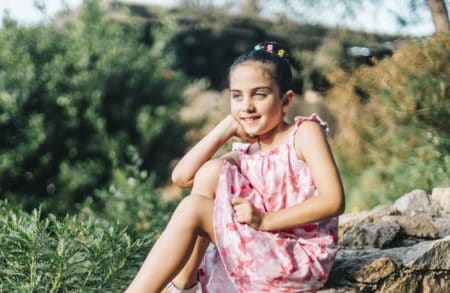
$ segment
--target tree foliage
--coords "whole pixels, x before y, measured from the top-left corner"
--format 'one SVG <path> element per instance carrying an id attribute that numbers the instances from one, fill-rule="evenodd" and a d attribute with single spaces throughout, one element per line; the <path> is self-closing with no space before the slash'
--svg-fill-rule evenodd
<path id="1" fill-rule="evenodd" d="M 328 103 L 338 122 L 334 141 L 348 188 L 353 204 L 362 207 L 370 206 L 392 200 L 411 189 L 420 188 L 431 191 L 434 186 L 450 186 L 450 135 L 447 124 L 450 120 L 450 73 L 448 65 L 450 61 L 450 38 L 446 36 L 439 36 L 422 43 L 413 41 L 397 51 L 391 59 L 386 59 L 371 67 L 365 66 L 357 68 L 352 74 L 337 69 L 329 77 L 334 86 L 328 94 Z"/>
<path id="2" fill-rule="evenodd" d="M 109 182 L 114 168 L 125 165 L 126 150 L 129 145 L 135 145 L 142 155 L 143 167 L 155 171 L 159 179 L 166 177 L 169 160 L 185 147 L 182 138 L 183 129 L 174 117 L 181 104 L 182 91 L 187 79 L 179 72 L 171 68 L 175 57 L 166 45 L 173 32 L 173 25 L 167 24 L 151 31 L 154 41 L 150 44 L 144 43 L 143 25 L 137 22 L 123 23 L 111 20 L 96 0 L 85 0 L 76 20 L 67 21 L 63 27 L 43 25 L 32 27 L 21 27 L 11 20 L 4 20 L 4 27 L 0 32 L 0 131 L 2 138 L 0 145 L 0 196 L 25 200 L 29 206 L 35 206 L 44 198 L 48 199 L 45 203 L 51 210 L 64 212 L 75 202 L 80 201 L 93 191 Z"/>

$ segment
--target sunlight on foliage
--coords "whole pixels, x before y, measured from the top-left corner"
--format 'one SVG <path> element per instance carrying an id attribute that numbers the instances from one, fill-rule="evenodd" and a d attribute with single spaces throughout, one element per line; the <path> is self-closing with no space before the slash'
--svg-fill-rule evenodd
<path id="1" fill-rule="evenodd" d="M 339 69 L 329 76 L 334 86 L 328 94 L 330 108 L 335 113 L 338 124 L 334 141 L 349 196 L 349 206 L 355 205 L 365 207 L 371 207 L 377 204 L 392 201 L 411 189 L 420 188 L 430 191 L 433 187 L 450 185 L 450 134 L 449 130 L 450 112 L 450 38 L 446 36 L 440 36 L 422 42 L 412 41 L 397 51 L 391 59 L 386 59 L 371 67 L 364 66 L 356 69 L 351 75 Z"/>

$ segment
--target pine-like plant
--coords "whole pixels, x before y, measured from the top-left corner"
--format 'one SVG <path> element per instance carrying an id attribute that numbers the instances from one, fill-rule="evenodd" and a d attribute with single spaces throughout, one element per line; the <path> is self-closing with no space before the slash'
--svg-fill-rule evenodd
<path id="1" fill-rule="evenodd" d="M 94 220 L 81 221 L 75 216 L 59 220 L 53 215 L 43 218 L 40 211 L 36 209 L 29 213 L 14 209 L 3 200 L 0 204 L 0 292 L 90 292 L 94 291 L 109 292 L 119 292 L 123 291 L 136 273 L 151 243 L 152 233 L 140 240 L 132 240 L 124 228 L 117 224 L 105 229 Z"/>

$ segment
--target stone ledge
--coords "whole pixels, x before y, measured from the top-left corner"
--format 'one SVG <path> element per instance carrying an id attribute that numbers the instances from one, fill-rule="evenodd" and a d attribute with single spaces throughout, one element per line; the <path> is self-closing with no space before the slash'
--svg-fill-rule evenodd
<path id="1" fill-rule="evenodd" d="M 363 292 L 450 292 L 450 216 L 447 212 L 450 199 L 450 188 L 435 188 L 432 197 L 422 190 L 415 190 L 398 199 L 393 206 L 377 207 L 370 211 L 346 214 L 342 215 L 340 219 L 340 247 L 335 264 L 325 287 L 319 293 Z"/>

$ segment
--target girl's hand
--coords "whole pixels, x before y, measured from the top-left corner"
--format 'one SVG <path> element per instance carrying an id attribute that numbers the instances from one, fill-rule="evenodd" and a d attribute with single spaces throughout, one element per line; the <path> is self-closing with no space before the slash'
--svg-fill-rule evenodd
<path id="1" fill-rule="evenodd" d="M 233 132 L 233 136 L 239 137 L 242 140 L 249 143 L 252 143 L 257 141 L 257 137 L 253 137 L 247 134 L 244 129 L 242 125 L 230 114 L 224 119 L 228 121 L 228 122 Z"/>
<path id="2" fill-rule="evenodd" d="M 233 206 L 235 213 L 236 219 L 239 223 L 243 224 L 247 224 L 257 230 L 260 230 L 264 215 L 265 214 L 256 209 L 253 205 L 251 201 L 247 199 L 236 197 L 234 197 L 231 202 Z"/>

